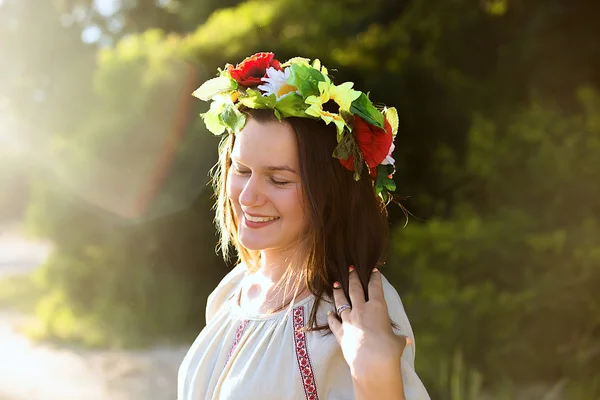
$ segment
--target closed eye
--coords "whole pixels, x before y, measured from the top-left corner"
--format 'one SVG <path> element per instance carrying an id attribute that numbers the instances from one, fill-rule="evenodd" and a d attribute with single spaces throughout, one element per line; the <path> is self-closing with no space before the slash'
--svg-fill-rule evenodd
<path id="1" fill-rule="evenodd" d="M 276 185 L 279 186 L 284 186 L 290 184 L 290 182 L 284 181 L 279 181 L 272 178 L 271 177 L 271 182 Z"/>
<path id="2" fill-rule="evenodd" d="M 247 176 L 252 174 L 251 170 L 241 169 L 236 166 L 234 164 L 232 167 L 234 174 L 241 176 Z M 271 183 L 272 183 L 277 186 L 285 186 L 290 184 L 292 182 L 278 180 L 271 177 L 270 179 Z"/>
<path id="3" fill-rule="evenodd" d="M 233 172 L 237 175 L 246 175 L 252 173 L 248 170 L 243 170 L 238 168 L 234 166 L 233 168 Z"/>

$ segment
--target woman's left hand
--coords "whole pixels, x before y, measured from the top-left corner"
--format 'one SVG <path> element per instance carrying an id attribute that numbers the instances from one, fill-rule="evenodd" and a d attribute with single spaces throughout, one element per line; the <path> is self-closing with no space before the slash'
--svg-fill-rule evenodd
<path id="1" fill-rule="evenodd" d="M 390 379 L 401 379 L 400 360 L 406 345 L 412 343 L 409 337 L 397 335 L 393 332 L 384 295 L 381 275 L 377 268 L 373 270 L 368 285 L 368 294 L 369 302 L 365 300 L 364 292 L 357 273 L 354 268 L 350 267 L 349 282 L 349 293 L 353 308 L 342 309 L 338 318 L 335 312 L 328 313 L 328 323 L 337 341 L 340 345 L 344 357 L 349 366 L 353 379 L 364 382 L 381 382 Z M 349 305 L 341 286 L 336 281 L 333 292 L 336 310 L 344 304 Z"/>

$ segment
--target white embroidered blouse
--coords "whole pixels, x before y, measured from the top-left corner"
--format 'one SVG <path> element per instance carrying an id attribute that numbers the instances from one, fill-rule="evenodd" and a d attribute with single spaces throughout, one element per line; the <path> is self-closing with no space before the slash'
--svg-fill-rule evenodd
<path id="1" fill-rule="evenodd" d="M 287 309 L 271 314 L 251 314 L 240 308 L 237 297 L 242 279 L 248 272 L 243 265 L 237 265 L 220 283 L 208 298 L 206 313 L 207 324 L 191 346 L 180 367 L 178 377 L 178 400 L 303 400 L 342 400 L 354 399 L 353 388 L 349 368 L 333 335 L 325 335 L 321 332 L 304 332 L 296 330 L 306 324 L 315 299 L 312 295 L 293 304 L 291 312 Z M 430 400 L 429 395 L 414 370 L 415 349 L 413 332 L 398 293 L 382 275 L 384 292 L 391 318 L 399 327 L 396 333 L 411 337 L 414 342 L 405 348 L 401 361 L 406 400 Z M 317 323 L 326 325 L 326 312 L 334 307 L 329 303 L 322 301 L 317 314 Z"/>

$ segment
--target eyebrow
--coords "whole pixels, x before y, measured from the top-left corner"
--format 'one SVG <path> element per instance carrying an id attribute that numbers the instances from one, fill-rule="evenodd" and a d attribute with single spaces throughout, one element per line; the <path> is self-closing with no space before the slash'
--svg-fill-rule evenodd
<path id="1" fill-rule="evenodd" d="M 266 170 L 274 172 L 281 171 L 287 171 L 298 175 L 297 171 L 290 167 L 286 165 L 281 165 L 279 166 L 268 166 L 267 165 Z M 234 157 L 233 156 L 233 161 L 240 164 L 244 165 L 240 160 Z"/>
<path id="2" fill-rule="evenodd" d="M 286 171 L 296 174 L 298 173 L 292 168 L 288 166 L 284 165 L 282 166 L 268 166 L 266 169 L 270 171 Z"/>

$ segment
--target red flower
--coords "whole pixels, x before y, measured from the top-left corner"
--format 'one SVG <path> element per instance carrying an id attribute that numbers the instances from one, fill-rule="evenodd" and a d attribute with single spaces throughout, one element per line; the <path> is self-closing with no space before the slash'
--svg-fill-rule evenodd
<path id="1" fill-rule="evenodd" d="M 385 118 L 384 123 L 384 130 L 367 122 L 355 114 L 354 121 L 353 130 L 358 146 L 369 169 L 372 177 L 376 177 L 376 167 L 388 156 L 393 140 L 393 135 L 390 123 Z M 340 161 L 344 167 L 350 170 L 354 170 L 354 158 L 351 154 L 346 161 L 342 159 Z"/>
<path id="2" fill-rule="evenodd" d="M 279 61 L 274 58 L 274 53 L 258 53 L 245 59 L 234 68 L 232 65 L 228 65 L 227 69 L 231 77 L 237 81 L 240 86 L 247 87 L 254 87 L 263 83 L 261 79 L 265 76 L 267 68 L 272 67 L 278 70 L 282 70 Z"/>

